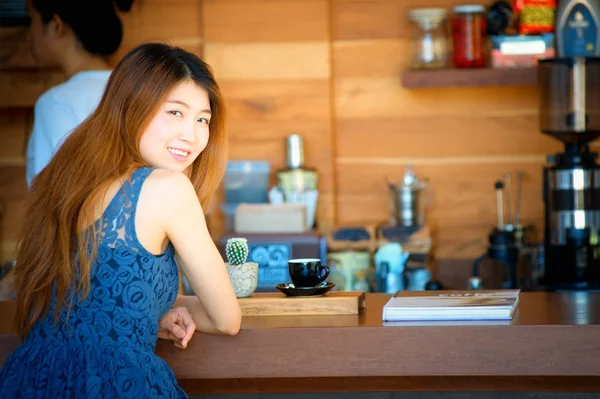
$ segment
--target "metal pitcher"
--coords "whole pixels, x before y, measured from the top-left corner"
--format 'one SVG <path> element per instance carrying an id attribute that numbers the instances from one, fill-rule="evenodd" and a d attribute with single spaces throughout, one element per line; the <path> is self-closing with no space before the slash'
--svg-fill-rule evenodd
<path id="1" fill-rule="evenodd" d="M 418 180 L 413 170 L 413 165 L 409 164 L 405 172 L 401 184 L 394 184 L 388 180 L 388 186 L 390 191 L 392 219 L 395 225 L 405 227 L 416 227 L 423 226 L 425 222 L 425 206 L 427 201 L 428 191 L 428 186 L 426 182 Z"/>

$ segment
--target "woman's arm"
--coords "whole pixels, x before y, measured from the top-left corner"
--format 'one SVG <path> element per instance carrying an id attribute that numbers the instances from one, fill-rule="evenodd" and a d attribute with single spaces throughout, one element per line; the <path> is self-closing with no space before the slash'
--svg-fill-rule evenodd
<path id="1" fill-rule="evenodd" d="M 165 234 L 174 246 L 180 261 L 180 266 L 197 297 L 180 297 L 174 306 L 185 306 L 193 316 L 198 331 L 234 335 L 238 333 L 241 323 L 241 310 L 223 260 L 209 233 L 201 206 L 191 182 L 184 174 L 157 169 L 151 176 L 158 184 L 152 184 L 157 189 L 153 194 L 162 197 L 161 203 L 165 205 L 160 217 Z"/>
<path id="2" fill-rule="evenodd" d="M 187 345 L 197 328 L 197 327 L 189 311 L 186 307 L 174 307 L 167 312 L 161 319 L 159 322 L 159 326 L 158 337 L 162 339 L 167 339 L 173 341 L 175 347 L 182 349 L 186 349 Z"/>
<path id="3" fill-rule="evenodd" d="M 184 307 L 188 309 L 196 324 L 196 330 L 202 332 L 212 334 L 226 334 L 235 335 L 236 331 L 227 332 L 227 331 L 218 330 L 215 324 L 208 315 L 202 304 L 197 296 L 193 296 L 179 295 L 176 300 L 173 307 Z"/>

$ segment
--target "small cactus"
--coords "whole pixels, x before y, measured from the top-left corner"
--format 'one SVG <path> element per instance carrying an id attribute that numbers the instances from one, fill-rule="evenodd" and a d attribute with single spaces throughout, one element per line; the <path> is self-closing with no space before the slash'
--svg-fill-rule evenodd
<path id="1" fill-rule="evenodd" d="M 227 241 L 225 250 L 228 261 L 232 266 L 238 266 L 246 263 L 249 252 L 249 250 L 246 238 L 229 238 Z"/>

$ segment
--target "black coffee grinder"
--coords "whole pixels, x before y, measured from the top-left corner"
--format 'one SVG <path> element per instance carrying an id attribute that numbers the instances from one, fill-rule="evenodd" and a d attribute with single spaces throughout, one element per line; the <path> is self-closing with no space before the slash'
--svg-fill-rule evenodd
<path id="1" fill-rule="evenodd" d="M 545 203 L 545 224 L 544 228 L 545 266 L 544 276 L 540 283 L 546 290 L 587 290 L 600 288 L 600 167 L 597 162 L 598 153 L 590 151 L 590 142 L 600 136 L 600 58 L 571 57 L 540 60 L 538 67 L 538 82 L 540 86 L 540 123 L 542 132 L 564 142 L 564 152 L 549 156 L 548 161 L 552 165 L 545 166 L 543 172 L 543 199 Z"/>
<path id="2" fill-rule="evenodd" d="M 510 174 L 505 174 L 505 182 L 499 181 L 495 182 L 498 223 L 492 230 L 488 236 L 488 242 L 487 251 L 474 261 L 472 277 L 468 281 L 467 289 L 512 289 L 519 288 L 517 267 L 519 259 L 523 229 L 519 222 L 521 177 L 519 181 L 519 185 L 515 211 L 515 219 L 511 219 L 509 195 L 510 195 Z M 489 280 L 484 283 L 482 268 L 485 263 Z M 504 199 L 505 195 L 507 199 L 506 209 L 509 223 L 505 224 L 504 208 L 505 210 Z"/>

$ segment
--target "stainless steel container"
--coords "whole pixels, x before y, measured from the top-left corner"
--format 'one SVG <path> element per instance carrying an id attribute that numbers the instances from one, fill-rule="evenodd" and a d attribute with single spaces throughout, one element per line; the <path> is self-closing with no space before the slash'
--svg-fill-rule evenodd
<path id="1" fill-rule="evenodd" d="M 425 225 L 425 207 L 427 199 L 427 184 L 423 181 L 418 180 L 413 171 L 412 165 L 408 165 L 402 181 L 400 184 L 389 183 L 389 187 L 392 204 L 392 216 L 395 225 L 406 227 L 416 227 Z"/>

